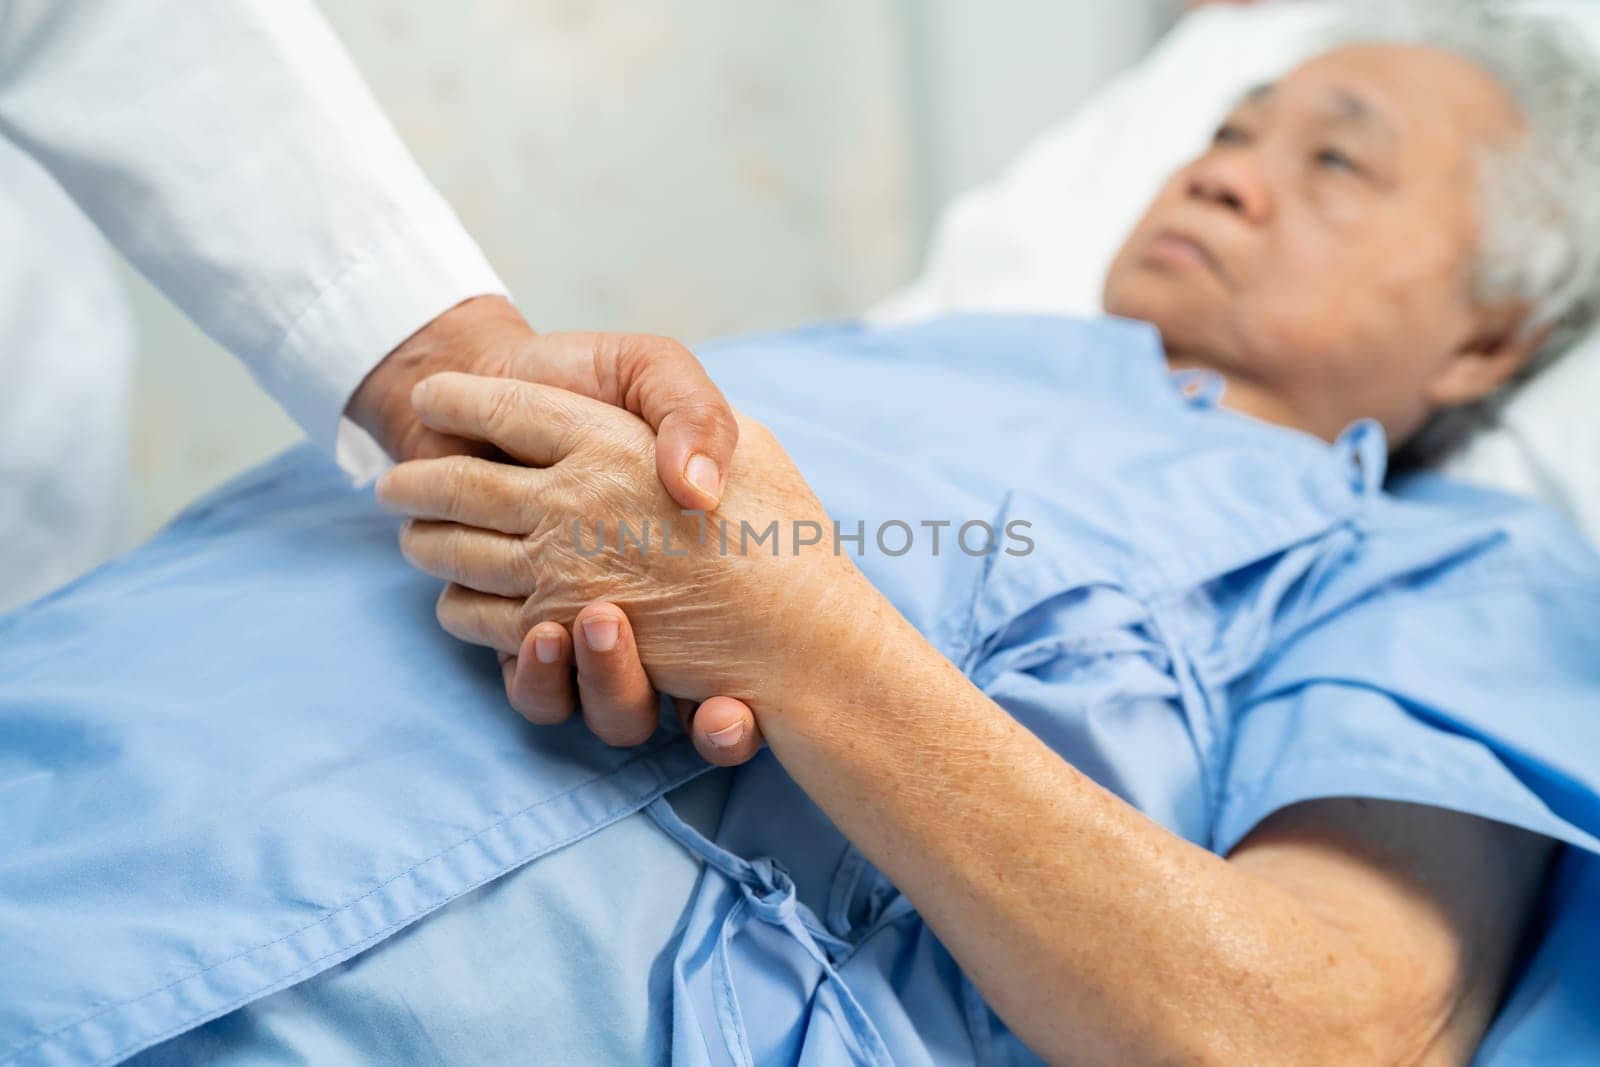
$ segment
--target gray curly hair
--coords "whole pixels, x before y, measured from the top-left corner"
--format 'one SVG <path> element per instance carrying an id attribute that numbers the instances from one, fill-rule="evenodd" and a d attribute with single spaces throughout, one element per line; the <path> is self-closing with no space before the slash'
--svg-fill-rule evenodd
<path id="1" fill-rule="evenodd" d="M 1481 403 L 1439 415 L 1404 448 L 1404 457 L 1416 463 L 1433 461 L 1490 418 L 1514 387 L 1536 374 L 1569 349 L 1600 315 L 1600 62 L 1574 29 L 1557 19 L 1482 0 L 1389 0 L 1355 4 L 1337 24 L 1331 44 L 1378 42 L 1427 46 L 1463 57 L 1493 76 L 1518 106 L 1526 127 L 1514 145 L 1483 153 L 1480 184 L 1480 236 L 1473 286 L 1483 301 L 1524 300 L 1532 309 L 1524 326 L 1529 331 L 1549 330 L 1548 335 L 1509 389 Z"/>

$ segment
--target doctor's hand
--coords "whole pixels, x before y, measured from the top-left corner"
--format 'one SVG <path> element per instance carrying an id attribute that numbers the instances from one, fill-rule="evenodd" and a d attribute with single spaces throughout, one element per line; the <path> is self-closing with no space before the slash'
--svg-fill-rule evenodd
<path id="1" fill-rule="evenodd" d="M 520 465 L 464 456 L 403 462 L 378 482 L 378 499 L 386 508 L 411 517 L 400 537 L 403 551 L 415 567 L 449 582 L 436 611 L 448 633 L 501 652 L 509 697 L 521 713 L 537 722 L 559 721 L 571 712 L 574 687 L 590 727 L 612 744 L 640 744 L 656 728 L 656 691 L 691 702 L 705 701 L 691 724 L 699 750 L 714 763 L 736 762 L 756 750 L 755 726 L 818 675 L 841 669 L 856 649 L 870 648 L 876 591 L 822 533 L 832 522 L 770 432 L 744 419 L 721 506 L 709 514 L 684 514 L 655 477 L 650 428 L 632 415 L 559 389 L 461 374 L 442 374 L 419 385 L 413 402 L 423 423 L 435 431 L 494 445 Z M 732 757 L 709 735 L 739 720 Z M 744 551 L 744 528 L 777 534 Z M 625 543 L 620 524 L 626 524 L 635 540 Z"/>
<path id="2" fill-rule="evenodd" d="M 713 508 L 719 502 L 739 436 L 732 409 L 691 352 L 676 341 L 654 336 L 581 332 L 536 334 L 510 302 L 496 295 L 472 298 L 443 313 L 394 350 L 370 373 L 350 399 L 345 413 L 374 436 L 393 459 L 406 460 L 462 453 L 494 455 L 491 446 L 424 425 L 411 406 L 411 388 L 433 373 L 453 370 L 555 386 L 632 412 L 657 432 L 653 461 L 660 481 L 676 502 L 687 508 Z"/>

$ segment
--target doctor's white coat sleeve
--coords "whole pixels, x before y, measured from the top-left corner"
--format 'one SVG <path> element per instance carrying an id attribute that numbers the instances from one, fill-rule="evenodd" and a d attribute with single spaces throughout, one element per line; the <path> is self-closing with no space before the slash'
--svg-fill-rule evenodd
<path id="1" fill-rule="evenodd" d="M 205 331 L 240 358 L 315 441 L 330 449 L 354 427 L 340 415 L 352 391 L 388 351 L 440 313 L 470 296 L 505 291 L 481 252 L 398 139 L 331 29 L 308 0 L 0 0 L 0 133 L 40 161 L 123 253 Z"/>

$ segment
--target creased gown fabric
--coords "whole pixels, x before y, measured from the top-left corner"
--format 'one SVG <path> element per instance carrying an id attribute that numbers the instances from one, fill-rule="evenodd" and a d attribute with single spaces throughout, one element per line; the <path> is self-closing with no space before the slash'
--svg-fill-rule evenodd
<path id="1" fill-rule="evenodd" d="M 705 769 L 668 717 L 648 745 L 612 751 L 573 724 L 534 729 L 505 708 L 492 655 L 452 643 L 431 619 L 437 584 L 408 570 L 395 549 L 396 523 L 307 448 L 289 453 L 197 504 L 156 540 L 0 625 L 0 1064 L 109 1063 L 316 976 L 478 887 L 641 810 L 706 866 L 675 934 L 667 1014 L 672 1060 L 686 1064 L 1031 1062 L 906 898 L 850 846 L 768 752 L 736 772 L 712 838 L 684 822 L 662 794 Z M 1575 534 L 1534 504 L 1424 476 L 1385 480 L 1386 443 L 1375 422 L 1354 423 L 1334 445 L 1222 409 L 1214 375 L 1168 372 L 1154 331 L 1130 321 L 970 315 L 887 331 L 835 325 L 706 346 L 700 353 L 733 402 L 772 427 L 842 527 L 867 531 L 860 567 L 973 682 L 1065 758 L 1176 834 L 1223 854 L 1271 811 L 1316 796 L 1367 796 L 1438 805 L 1526 827 L 1570 844 L 1484 1059 L 1493 1063 L 1590 1047 L 1596 934 L 1595 836 L 1600 830 L 1600 563 Z M 443 996 L 406 1005 L 432 1030 L 419 1059 L 495 1061 L 504 1048 L 452 1044 Z M 972 520 L 1026 532 L 1030 552 L 968 554 L 952 536 Z M 901 556 L 880 550 L 873 533 L 898 520 L 921 539 Z M 598 868 L 574 893 L 604 894 L 607 871 Z M 453 992 L 490 974 L 440 974 Z M 946 519 L 940 553 L 921 535 Z"/>

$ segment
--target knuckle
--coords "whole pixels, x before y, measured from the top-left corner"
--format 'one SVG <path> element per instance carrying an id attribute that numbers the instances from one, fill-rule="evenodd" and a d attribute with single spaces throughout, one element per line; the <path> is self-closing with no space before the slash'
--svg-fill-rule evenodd
<path id="1" fill-rule="evenodd" d="M 529 489 L 519 470 L 468 456 L 459 456 L 452 459 L 457 471 L 451 475 L 448 514 L 450 518 L 476 525 L 483 522 L 514 528 L 525 522 L 529 511 Z"/>
<path id="2" fill-rule="evenodd" d="M 686 347 L 676 342 L 666 342 L 670 347 L 662 350 L 658 363 L 672 376 L 671 385 L 677 409 L 710 422 L 732 424 L 732 411 L 721 391 L 711 379 L 696 355 Z"/>
<path id="3" fill-rule="evenodd" d="M 621 483 L 617 467 L 607 466 L 589 473 L 585 477 L 572 479 L 566 488 L 571 500 L 572 510 L 581 515 L 593 515 L 603 522 L 612 509 L 615 498 L 626 494 L 626 486 Z"/>
<path id="4" fill-rule="evenodd" d="M 682 396 L 672 412 L 675 417 L 701 432 L 721 435 L 736 436 L 739 428 L 727 406 L 720 396 L 711 399 L 698 392 L 688 392 Z"/>
<path id="5" fill-rule="evenodd" d="M 623 403 L 624 383 L 629 376 L 625 365 L 630 361 L 631 348 L 626 342 L 625 335 L 600 332 L 591 336 L 589 354 L 591 369 L 596 388 L 596 398 L 611 404 Z"/>
<path id="6" fill-rule="evenodd" d="M 529 501 L 527 487 L 515 472 L 505 473 L 496 470 L 494 475 L 485 479 L 477 488 L 496 514 L 505 518 L 512 525 L 523 525 L 529 513 Z"/>
<path id="7" fill-rule="evenodd" d="M 463 575 L 471 569 L 472 559 L 471 539 L 467 529 L 460 526 L 451 525 L 444 528 L 438 544 L 438 563 L 452 575 Z"/>
<path id="8" fill-rule="evenodd" d="M 631 501 L 640 500 L 642 490 L 653 489 L 655 484 L 656 454 L 655 436 L 641 425 L 639 432 L 620 439 L 616 443 L 611 470 L 613 474 L 611 492 Z"/>
<path id="9" fill-rule="evenodd" d="M 699 360 L 687 346 L 674 339 L 662 336 L 651 336 L 649 352 L 652 361 L 678 368 L 690 366 L 697 371 L 701 369 Z"/>
<path id="10" fill-rule="evenodd" d="M 497 608 L 486 624 L 485 631 L 494 647 L 512 654 L 519 649 L 531 627 L 523 625 L 518 612 L 501 610 Z"/>
<path id="11" fill-rule="evenodd" d="M 487 427 L 492 433 L 499 434 L 514 428 L 527 415 L 529 406 L 524 387 L 519 383 L 505 379 L 497 385 L 490 398 L 486 416 Z"/>
<path id="12" fill-rule="evenodd" d="M 474 598 L 469 604 L 463 614 L 467 631 L 485 638 L 491 636 L 495 632 L 485 606 L 480 599 Z"/>
<path id="13" fill-rule="evenodd" d="M 652 388 L 660 391 L 664 381 L 675 387 L 686 370 L 703 377 L 703 372 L 698 360 L 687 347 L 674 339 L 659 335 L 634 334 L 615 337 L 616 364 L 623 395 L 629 402 L 625 404 L 630 410 L 638 410 L 637 399 L 642 390 Z"/>
<path id="14" fill-rule="evenodd" d="M 513 624 L 518 632 L 519 641 L 537 625 L 542 621 L 541 606 L 537 597 L 530 595 L 520 603 L 514 613 Z"/>
<path id="15" fill-rule="evenodd" d="M 468 495 L 472 466 L 467 456 L 456 455 L 446 458 L 443 462 L 442 479 L 444 488 L 445 512 L 450 515 L 459 515 Z"/>
<path id="16" fill-rule="evenodd" d="M 518 540 L 514 549 L 511 564 L 514 579 L 519 582 L 530 598 L 536 595 L 540 587 L 542 550 L 539 545 L 527 538 Z"/>
<path id="17" fill-rule="evenodd" d="M 645 333 L 633 333 L 622 335 L 616 335 L 629 358 L 644 366 L 666 359 L 680 358 L 688 350 L 676 340 L 664 335 Z"/>
<path id="18" fill-rule="evenodd" d="M 580 409 L 574 396 L 563 394 L 552 399 L 549 425 L 554 431 L 553 440 L 556 457 L 568 457 L 581 449 L 591 428 L 585 426 L 584 414 Z"/>

